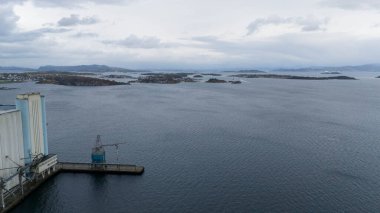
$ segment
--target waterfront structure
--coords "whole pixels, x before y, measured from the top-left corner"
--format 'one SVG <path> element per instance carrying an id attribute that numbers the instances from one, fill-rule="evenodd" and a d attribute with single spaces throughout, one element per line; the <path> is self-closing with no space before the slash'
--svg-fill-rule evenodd
<path id="1" fill-rule="evenodd" d="M 46 125 L 45 98 L 38 93 L 30 93 L 26 94 L 17 95 L 16 102 L 16 109 L 5 111 L 0 111 L 0 212 L 7 208 L 7 203 L 13 203 L 9 200 L 25 196 L 24 191 L 28 191 L 35 186 L 35 182 L 45 178 L 56 171 L 55 165 L 58 163 L 57 155 L 48 155 L 47 132 Z"/>
<path id="2" fill-rule="evenodd" d="M 42 157 L 48 155 L 47 127 L 46 124 L 45 99 L 46 98 L 38 93 L 30 93 L 26 94 L 17 95 L 16 104 L 16 108 L 21 112 L 22 126 L 24 149 L 25 163 L 30 164 L 34 159 Z"/>
<path id="3" fill-rule="evenodd" d="M 5 183 L 4 190 L 9 190 L 15 186 L 19 184 L 18 168 L 21 166 L 24 166 L 24 150 L 22 129 L 21 112 L 17 110 L 9 110 L 0 112 L 0 177 Z"/>
<path id="4" fill-rule="evenodd" d="M 118 160 L 118 146 L 126 143 L 102 144 L 101 143 L 99 134 L 97 137 L 97 142 L 92 154 L 92 163 L 86 163 L 58 162 L 57 155 L 48 153 L 48 147 L 46 123 L 45 102 L 45 98 L 38 93 L 31 93 L 27 94 L 17 95 L 16 104 L 16 109 L 5 111 L 0 111 L 0 213 L 8 212 L 18 204 L 47 180 L 60 172 L 91 173 L 109 173 L 139 175 L 143 174 L 145 167 L 125 164 L 106 164 L 104 147 L 109 146 L 115 146 L 117 153 L 117 162 Z"/>

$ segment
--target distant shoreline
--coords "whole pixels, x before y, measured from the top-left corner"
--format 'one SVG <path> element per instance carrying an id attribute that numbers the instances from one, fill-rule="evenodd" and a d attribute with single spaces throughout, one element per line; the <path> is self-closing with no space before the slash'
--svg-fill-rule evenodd
<path id="1" fill-rule="evenodd" d="M 193 83 L 197 82 L 214 83 L 225 83 L 240 84 L 242 82 L 235 78 L 262 78 L 281 79 L 304 80 L 357 80 L 356 78 L 347 76 L 325 76 L 321 77 L 278 74 L 257 73 L 256 71 L 252 71 L 243 73 L 238 73 L 231 75 L 223 75 L 219 73 L 152 73 L 154 72 L 146 73 L 142 73 L 136 76 L 122 75 L 104 75 L 92 73 L 74 72 L 57 72 L 51 71 L 49 72 L 37 72 L 15 73 L 0 73 L 0 82 L 12 83 L 32 81 L 38 84 L 51 84 L 69 86 L 104 86 L 125 85 L 129 85 L 132 83 L 169 84 L 175 84 L 185 82 Z M 118 81 L 106 79 L 104 78 L 123 79 L 130 79 L 130 81 Z M 209 78 L 202 79 L 207 76 L 209 76 Z M 227 78 L 232 78 L 234 79 L 224 79 Z M 223 79 L 214 78 L 219 77 Z"/>
<path id="2" fill-rule="evenodd" d="M 357 80 L 356 78 L 347 76 L 338 76 L 320 77 L 300 76 L 290 75 L 270 74 L 239 74 L 235 75 L 231 75 L 230 77 L 249 78 L 264 78 L 281 79 L 285 79 L 304 80 Z"/>

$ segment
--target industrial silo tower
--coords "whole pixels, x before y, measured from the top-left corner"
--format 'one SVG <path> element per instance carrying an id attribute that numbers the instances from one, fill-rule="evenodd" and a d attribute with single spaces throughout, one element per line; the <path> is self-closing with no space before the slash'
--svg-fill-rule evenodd
<path id="1" fill-rule="evenodd" d="M 27 164 L 31 163 L 34 159 L 42 157 L 48 155 L 47 129 L 46 124 L 45 101 L 45 97 L 40 95 L 39 93 L 31 93 L 25 94 L 17 95 L 16 103 L 16 107 L 21 113 L 24 148 L 25 163 Z"/>

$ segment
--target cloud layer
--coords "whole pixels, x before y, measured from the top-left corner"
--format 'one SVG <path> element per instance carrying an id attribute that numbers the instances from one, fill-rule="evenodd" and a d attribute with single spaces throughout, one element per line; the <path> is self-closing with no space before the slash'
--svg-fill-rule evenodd
<path id="1" fill-rule="evenodd" d="M 55 33 L 61 33 L 65 32 L 70 31 L 70 29 L 64 28 L 51 28 L 43 27 L 35 30 L 23 31 L 18 28 L 17 23 L 19 21 L 20 17 L 15 14 L 12 7 L 8 6 L 2 7 L 0 5 L 0 43 L 8 43 L 19 42 L 32 41 L 46 34 Z"/>
<path id="2" fill-rule="evenodd" d="M 380 9 L 380 1 L 376 0 L 325 0 L 321 2 L 322 5 L 327 6 L 340 8 L 345 9 Z"/>
<path id="3" fill-rule="evenodd" d="M 355 1 L 351 0 L 311 0 L 307 1 L 291 0 L 268 0 L 264 2 L 257 0 L 238 0 L 234 1 L 202 0 L 167 0 L 157 1 L 135 0 L 84 0 L 72 1 L 50 0 L 0 0 L 0 65 L 37 66 L 47 64 L 61 64 L 65 65 L 102 63 L 133 68 L 182 69 L 221 69 L 273 67 L 292 67 L 319 65 L 336 65 L 378 63 L 376 56 L 380 55 L 379 37 L 380 2 L 372 0 Z"/>
<path id="4" fill-rule="evenodd" d="M 30 2 L 39 7 L 59 7 L 70 8 L 79 6 L 85 4 L 100 4 L 104 5 L 111 4 L 124 4 L 129 3 L 134 1 L 136 0 L 84 0 L 36 0 L 1 0 L 0 4 L 22 4 L 20 3 Z"/>
<path id="5" fill-rule="evenodd" d="M 11 7 L 0 7 L 0 35 L 7 35 L 14 31 L 16 27 L 16 23 L 19 19 L 19 17 L 15 15 Z"/>

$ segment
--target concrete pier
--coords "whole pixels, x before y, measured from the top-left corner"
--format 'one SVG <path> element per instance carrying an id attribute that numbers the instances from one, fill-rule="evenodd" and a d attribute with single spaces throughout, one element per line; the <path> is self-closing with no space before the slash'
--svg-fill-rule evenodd
<path id="1" fill-rule="evenodd" d="M 41 185 L 49 179 L 54 176 L 60 173 L 99 173 L 108 174 L 131 175 L 139 175 L 143 174 L 144 170 L 143 166 L 130 165 L 124 164 L 103 164 L 81 163 L 59 162 L 46 172 L 40 175 L 35 179 L 31 181 L 24 182 L 22 186 L 15 187 L 12 193 L 8 194 L 4 200 L 5 208 L 0 207 L 0 213 L 4 213 L 9 211 L 14 208 L 24 200 L 28 196 Z"/>
<path id="2" fill-rule="evenodd" d="M 123 164 L 102 164 L 80 163 L 60 162 L 56 166 L 63 172 L 85 173 L 101 173 L 116 174 L 120 174 L 141 175 L 144 171 L 144 167 L 140 166 Z"/>

